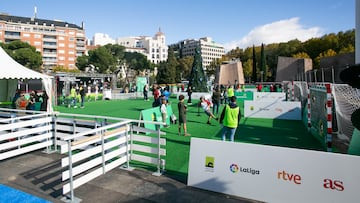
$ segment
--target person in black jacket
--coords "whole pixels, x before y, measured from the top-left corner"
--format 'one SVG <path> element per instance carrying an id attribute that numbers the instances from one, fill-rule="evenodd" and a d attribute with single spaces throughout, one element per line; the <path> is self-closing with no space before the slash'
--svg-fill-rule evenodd
<path id="1" fill-rule="evenodd" d="M 79 93 L 81 97 L 81 108 L 84 108 L 84 104 L 85 96 L 86 92 L 85 94 L 85 89 L 82 84 L 79 89 Z"/>

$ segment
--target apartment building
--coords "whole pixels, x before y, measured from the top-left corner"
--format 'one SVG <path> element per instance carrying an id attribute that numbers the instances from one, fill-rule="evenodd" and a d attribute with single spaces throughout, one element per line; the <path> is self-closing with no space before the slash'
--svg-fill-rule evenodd
<path id="1" fill-rule="evenodd" d="M 203 68 L 205 69 L 209 66 L 212 61 L 216 59 L 220 59 L 225 53 L 225 49 L 224 46 L 213 41 L 212 38 L 208 37 L 203 37 L 198 40 L 194 39 L 187 39 L 179 42 L 175 44 L 169 45 L 170 48 L 171 46 L 181 59 L 182 58 L 188 56 L 194 56 L 196 47 L 200 47 L 201 56 L 202 58 Z"/>
<path id="2" fill-rule="evenodd" d="M 108 37 L 108 35 L 100 33 L 95 33 L 92 44 L 95 45 L 104 45 L 108 43 L 117 44 L 124 46 L 126 52 L 135 52 L 143 54 L 147 57 L 148 60 L 155 64 L 157 64 L 163 61 L 166 61 L 168 57 L 168 47 L 166 44 L 166 38 L 164 33 L 160 30 L 152 37 L 147 36 L 125 37 L 118 38 L 113 42 L 111 38 Z"/>
<path id="3" fill-rule="evenodd" d="M 4 43 L 8 43 L 15 40 L 20 40 L 28 43 L 35 47 L 41 53 L 43 61 L 43 69 L 50 70 L 55 66 L 62 66 L 67 67 L 70 69 L 75 69 L 76 58 L 86 53 L 86 40 L 84 26 L 80 26 L 62 21 L 56 20 L 37 19 L 36 16 L 31 18 L 25 17 L 13 16 L 6 14 L 0 14 L 0 42 Z"/>

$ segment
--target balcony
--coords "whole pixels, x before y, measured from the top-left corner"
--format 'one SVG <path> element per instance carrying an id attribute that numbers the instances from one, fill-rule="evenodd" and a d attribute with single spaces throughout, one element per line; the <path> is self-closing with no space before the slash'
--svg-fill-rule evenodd
<path id="1" fill-rule="evenodd" d="M 79 40 L 77 40 L 76 43 L 76 45 L 85 45 L 85 41 Z"/>
<path id="2" fill-rule="evenodd" d="M 20 40 L 20 38 L 21 40 L 20 35 L 5 35 L 5 39 L 9 39 L 18 40 L 16 39 Z"/>
<path id="3" fill-rule="evenodd" d="M 84 47 L 78 47 L 77 45 L 76 50 L 77 51 L 86 51 L 86 48 Z"/>
<path id="4" fill-rule="evenodd" d="M 42 55 L 44 57 L 55 57 L 56 59 L 57 55 L 57 52 L 43 52 Z"/>
<path id="5" fill-rule="evenodd" d="M 48 37 L 43 37 L 43 42 L 57 42 L 57 39 L 56 38 Z"/>

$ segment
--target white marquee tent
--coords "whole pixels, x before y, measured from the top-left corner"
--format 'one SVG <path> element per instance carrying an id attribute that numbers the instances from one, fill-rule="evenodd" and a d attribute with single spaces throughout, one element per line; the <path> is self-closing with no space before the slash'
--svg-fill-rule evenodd
<path id="1" fill-rule="evenodd" d="M 17 88 L 18 80 L 22 79 L 27 80 L 37 79 L 41 80 L 44 88 L 49 97 L 47 110 L 51 112 L 53 111 L 52 105 L 52 81 L 53 77 L 34 71 L 25 67 L 18 63 L 14 60 L 0 47 L 0 101 L 11 101 L 11 100 L 15 93 Z"/>

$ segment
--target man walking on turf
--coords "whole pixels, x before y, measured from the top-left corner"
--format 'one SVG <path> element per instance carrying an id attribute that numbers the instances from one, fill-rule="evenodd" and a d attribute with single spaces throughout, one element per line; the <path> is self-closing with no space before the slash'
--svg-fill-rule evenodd
<path id="1" fill-rule="evenodd" d="M 226 139 L 226 134 L 230 134 L 230 141 L 234 142 L 234 138 L 236 130 L 239 124 L 241 116 L 240 108 L 237 106 L 236 101 L 236 96 L 231 96 L 229 104 L 226 104 L 222 112 L 219 120 L 220 124 L 224 124 L 221 132 L 222 136 L 222 140 L 225 141 Z"/>

